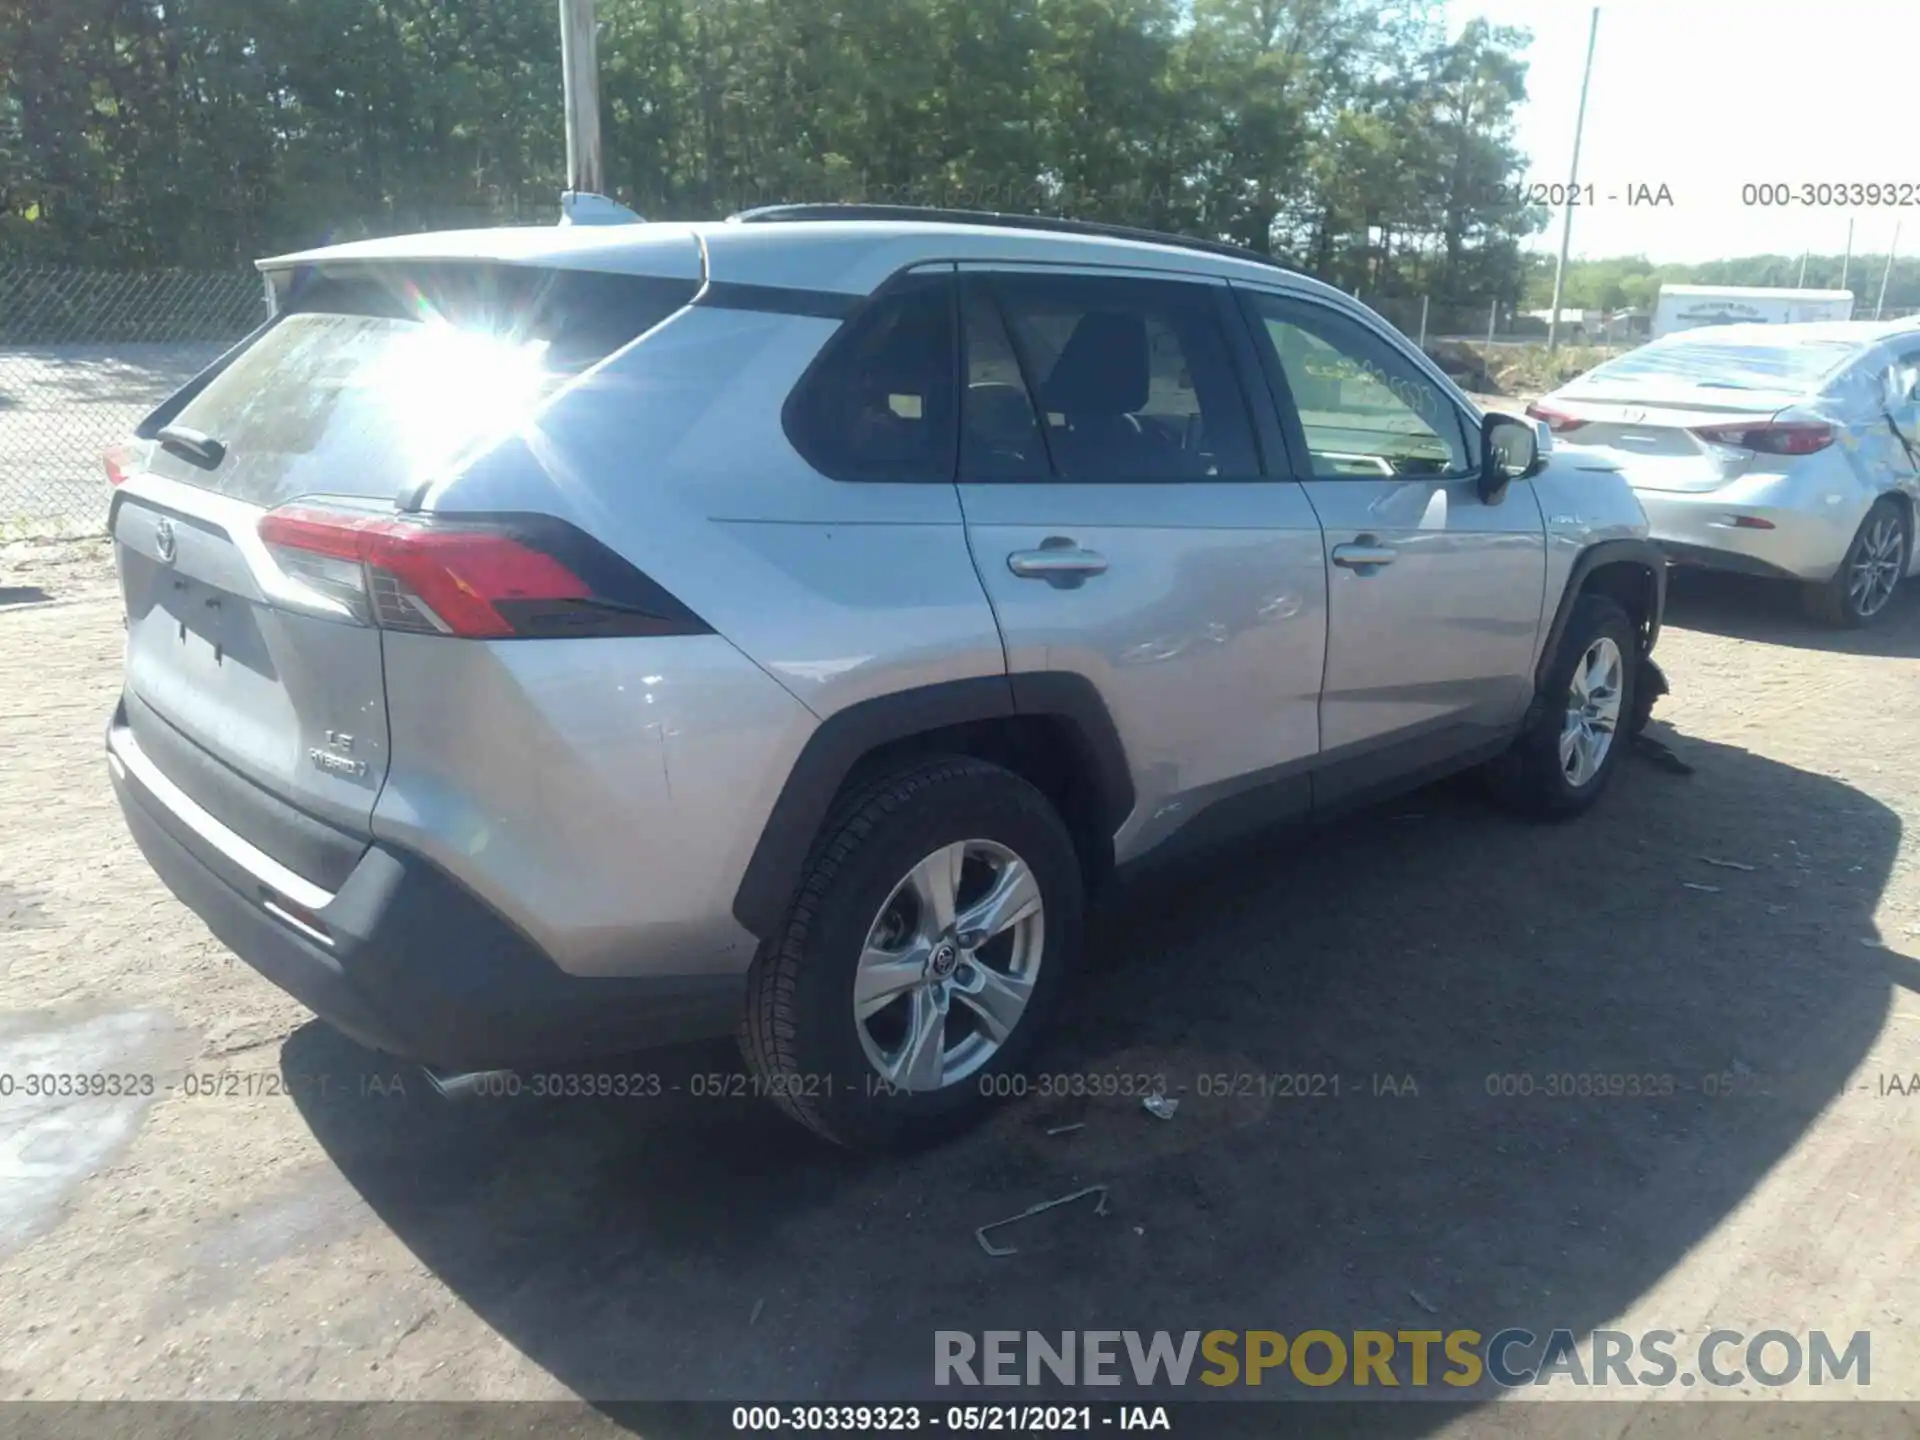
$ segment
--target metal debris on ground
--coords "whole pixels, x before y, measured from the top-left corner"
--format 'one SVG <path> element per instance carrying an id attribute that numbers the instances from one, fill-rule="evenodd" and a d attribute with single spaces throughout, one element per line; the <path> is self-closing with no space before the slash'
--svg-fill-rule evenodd
<path id="1" fill-rule="evenodd" d="M 980 1246 L 989 1256 L 998 1258 L 1017 1254 L 1017 1247 L 995 1245 L 987 1237 L 989 1232 L 1092 1195 L 1099 1197 L 1093 1212 L 1096 1216 L 1104 1216 L 1108 1213 L 1106 1205 L 1108 1186 L 1104 1184 L 1095 1184 L 1056 1199 L 1040 1202 L 1017 1214 L 977 1228 L 975 1234 Z"/>
<path id="2" fill-rule="evenodd" d="M 1707 893 L 1720 893 L 1720 887 L 1692 882 L 1682 882 L 1684 888 Z"/>
<path id="3" fill-rule="evenodd" d="M 1073 1123 L 1048 1128 L 1045 1133 L 1050 1137 L 1068 1134 L 1085 1128 L 1085 1122 L 1075 1122 Z"/>
<path id="4" fill-rule="evenodd" d="M 1180 1102 L 1157 1091 L 1144 1097 L 1142 1101 L 1142 1108 L 1160 1120 L 1170 1120 L 1174 1117 Z"/>
<path id="5" fill-rule="evenodd" d="M 1695 773 L 1695 767 L 1681 758 L 1662 742 L 1644 734 L 1632 737 L 1632 751 L 1662 770 L 1679 775 L 1691 775 Z"/>
<path id="6" fill-rule="evenodd" d="M 1747 863 L 1717 858 L 1705 855 L 1698 856 L 1698 860 L 1711 866 L 1754 874 L 1758 867 Z"/>

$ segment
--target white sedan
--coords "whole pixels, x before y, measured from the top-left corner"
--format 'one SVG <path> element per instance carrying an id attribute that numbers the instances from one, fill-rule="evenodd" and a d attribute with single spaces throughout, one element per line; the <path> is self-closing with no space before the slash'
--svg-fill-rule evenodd
<path id="1" fill-rule="evenodd" d="M 1689 331 L 1650 343 L 1597 367 L 1528 407 L 1529 415 L 1548 424 L 1556 446 L 1588 451 L 1624 472 L 1648 515 L 1652 535 L 1673 561 L 1799 581 L 1813 614 L 1837 626 L 1865 626 L 1885 613 L 1902 581 L 1915 571 L 1916 504 L 1920 504 L 1920 320 L 1888 323 L 1836 322 L 1720 326 Z"/>

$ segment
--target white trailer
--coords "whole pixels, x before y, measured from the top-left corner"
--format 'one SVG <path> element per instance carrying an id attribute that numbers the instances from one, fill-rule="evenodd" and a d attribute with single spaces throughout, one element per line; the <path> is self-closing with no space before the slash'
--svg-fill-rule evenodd
<path id="1" fill-rule="evenodd" d="M 1651 336 L 1656 339 L 1674 332 L 1707 326 L 1742 323 L 1787 323 L 1851 319 L 1855 296 L 1851 291 L 1667 284 L 1661 287 L 1652 319 Z"/>

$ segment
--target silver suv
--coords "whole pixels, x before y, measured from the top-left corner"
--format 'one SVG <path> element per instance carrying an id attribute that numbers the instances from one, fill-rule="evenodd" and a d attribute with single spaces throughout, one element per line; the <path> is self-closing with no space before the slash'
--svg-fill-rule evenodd
<path id="1" fill-rule="evenodd" d="M 445 1074 L 571 1062 L 735 1031 L 760 1091 L 831 1139 L 866 1146 L 923 1136 L 978 1112 L 997 1075 L 1022 1065 L 1062 991 L 1090 898 L 1123 869 L 1235 830 L 1333 816 L 1363 800 L 1482 764 L 1495 793 L 1543 817 L 1573 814 L 1598 798 L 1653 695 L 1665 572 L 1628 484 L 1609 468 L 1552 454 L 1542 426 L 1480 412 L 1416 348 L 1346 295 L 1234 248 L 1070 222 L 862 207 L 780 207 L 722 221 L 406 235 L 262 261 L 275 317 L 158 409 L 111 462 L 113 533 L 127 612 L 126 683 L 107 735 L 109 769 L 130 829 L 154 869 L 229 947 L 346 1033 Z"/>

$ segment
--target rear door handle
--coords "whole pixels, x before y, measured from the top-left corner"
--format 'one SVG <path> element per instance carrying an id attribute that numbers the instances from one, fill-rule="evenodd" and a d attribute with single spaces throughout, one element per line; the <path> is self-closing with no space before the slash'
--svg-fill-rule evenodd
<path id="1" fill-rule="evenodd" d="M 1009 571 L 1022 578 L 1042 579 L 1058 587 L 1075 587 L 1089 577 L 1105 573 L 1109 562 L 1104 555 L 1080 548 L 1076 542 L 1064 537 L 1048 537 L 1038 549 L 1015 551 L 1007 556 Z"/>
<path id="2" fill-rule="evenodd" d="M 1393 563 L 1397 553 L 1393 548 L 1363 539 L 1358 542 L 1344 544 L 1334 547 L 1331 553 L 1333 563 L 1342 567 L 1357 570 L 1368 570 Z"/>

